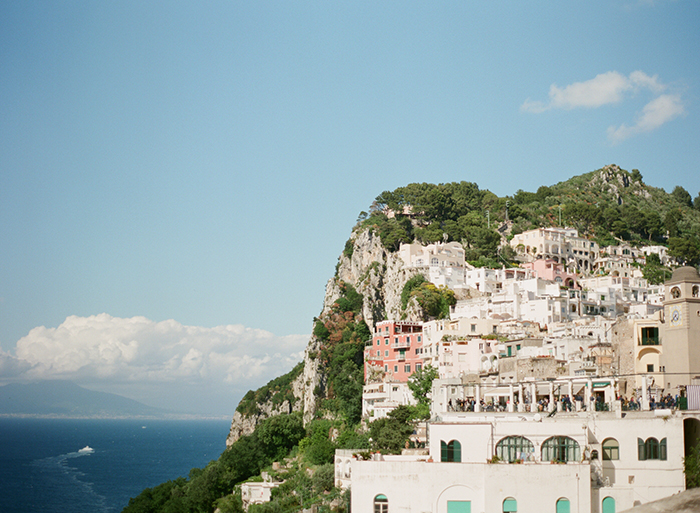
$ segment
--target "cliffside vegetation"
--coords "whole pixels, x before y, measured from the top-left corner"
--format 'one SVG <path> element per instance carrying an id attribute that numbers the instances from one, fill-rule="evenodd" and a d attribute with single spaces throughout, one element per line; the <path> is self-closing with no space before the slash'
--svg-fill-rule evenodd
<path id="1" fill-rule="evenodd" d="M 613 164 L 602 169 L 578 176 L 552 186 L 540 186 L 535 193 L 519 190 L 513 195 L 500 198 L 470 182 L 438 184 L 417 183 L 379 194 L 368 213 L 362 212 L 358 221 L 360 226 L 375 229 L 389 250 L 397 251 L 401 243 L 417 241 L 425 244 L 444 240 L 461 242 L 465 248 L 467 260 L 474 264 L 500 267 L 509 256 L 497 254 L 501 238 L 495 228 L 509 229 L 511 236 L 536 227 L 568 226 L 577 228 L 581 234 L 594 238 L 602 245 L 616 244 L 616 238 L 635 244 L 668 244 L 670 254 L 691 265 L 700 263 L 700 192 L 693 201 L 690 194 L 681 186 L 675 186 L 670 194 L 661 189 L 645 185 L 639 170 L 626 171 Z"/>
<path id="2" fill-rule="evenodd" d="M 669 246 L 669 253 L 689 265 L 700 264 L 700 193 L 695 199 L 679 185 L 670 193 L 646 185 L 639 170 L 625 171 L 613 165 L 551 186 L 540 186 L 535 193 L 523 191 L 501 198 L 468 182 L 440 184 L 413 184 L 380 194 L 367 212 L 360 213 L 355 232 L 342 251 L 343 276 L 352 275 L 351 284 L 336 277 L 328 284 L 333 293 L 315 322 L 306 362 L 318 379 L 310 382 L 302 361 L 292 371 L 245 395 L 236 409 L 243 418 L 258 415 L 263 405 L 281 406 L 286 400 L 295 410 L 300 408 L 293 384 L 305 379 L 314 392 L 304 395 L 305 406 L 312 394 L 312 415 L 304 426 L 302 411 L 260 420 L 252 433 L 240 437 L 217 459 L 202 469 L 193 469 L 189 475 L 145 490 L 123 510 L 127 513 L 162 512 L 212 512 L 217 507 L 222 513 L 243 511 L 239 484 L 246 480 L 259 480 L 263 470 L 282 484 L 273 491 L 271 503 L 250 507 L 250 513 L 296 512 L 315 505 L 320 512 L 347 511 L 349 497 L 333 487 L 333 459 L 335 448 L 356 449 L 361 457 L 369 457 L 369 450 L 400 453 L 412 431 L 411 420 L 425 418 L 429 412 L 427 395 L 436 371 L 428 367 L 413 375 L 409 384 L 420 403 L 415 407 L 400 407 L 385 418 L 363 425 L 360 420 L 363 379 L 363 350 L 372 333 L 363 315 L 364 302 L 379 301 L 374 289 L 386 274 L 390 259 L 383 257 L 397 251 L 401 243 L 455 241 L 462 243 L 468 261 L 477 266 L 499 267 L 512 263 L 513 253 L 501 245 L 503 238 L 536 227 L 569 226 L 607 246 L 624 240 L 633 245 L 658 244 Z M 455 299 L 452 291 L 432 285 L 422 275 L 405 274 L 393 292 L 404 313 L 413 301 L 418 304 L 425 318 L 447 317 Z M 353 240 L 361 230 L 370 230 L 381 239 L 380 254 L 350 273 L 351 261 L 358 261 Z M 642 270 L 651 283 L 661 283 L 670 273 L 652 254 Z M 383 319 L 381 307 L 370 310 L 376 321 Z"/>
<path id="3" fill-rule="evenodd" d="M 275 406 L 281 405 L 286 399 L 292 407 L 296 403 L 298 399 L 294 394 L 291 387 L 292 383 L 303 371 L 303 362 L 300 362 L 288 373 L 272 380 L 264 386 L 255 391 L 251 390 L 247 392 L 238 405 L 236 410 L 242 414 L 248 416 L 256 414 L 260 412 L 260 405 L 269 400 Z"/>

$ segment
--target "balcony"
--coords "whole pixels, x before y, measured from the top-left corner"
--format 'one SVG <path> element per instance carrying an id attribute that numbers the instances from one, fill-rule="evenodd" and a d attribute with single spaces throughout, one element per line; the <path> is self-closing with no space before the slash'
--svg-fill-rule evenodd
<path id="1" fill-rule="evenodd" d="M 410 342 L 405 341 L 403 342 L 397 342 L 393 343 L 391 347 L 395 349 L 405 349 L 410 348 Z"/>

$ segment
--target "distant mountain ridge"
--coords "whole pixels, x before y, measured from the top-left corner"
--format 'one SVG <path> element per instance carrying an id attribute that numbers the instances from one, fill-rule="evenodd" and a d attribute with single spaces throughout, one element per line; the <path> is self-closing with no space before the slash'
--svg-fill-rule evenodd
<path id="1" fill-rule="evenodd" d="M 10 384 L 0 387 L 0 415 L 38 415 L 76 417 L 121 417 L 144 416 L 162 416 L 172 412 L 165 410 L 145 405 L 139 402 L 116 394 L 94 391 L 83 388 L 69 381 L 59 380 L 48 380 L 25 384 Z"/>

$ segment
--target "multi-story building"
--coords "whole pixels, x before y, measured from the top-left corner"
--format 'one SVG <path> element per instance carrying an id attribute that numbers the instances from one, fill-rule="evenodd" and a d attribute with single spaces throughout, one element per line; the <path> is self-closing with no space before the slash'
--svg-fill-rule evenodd
<path id="1" fill-rule="evenodd" d="M 526 262 L 542 259 L 551 259 L 557 262 L 566 264 L 568 268 L 590 273 L 594 267 L 594 263 L 599 254 L 599 246 L 595 242 L 579 236 L 577 230 L 570 228 L 540 228 L 521 233 L 514 236 L 510 244 L 520 259 Z"/>
<path id="2" fill-rule="evenodd" d="M 422 350 L 423 342 L 422 323 L 402 321 L 387 320 L 376 323 L 371 344 L 366 347 L 364 356 L 365 366 L 364 372 L 366 381 L 371 371 L 370 366 L 384 372 L 384 379 L 390 381 L 407 382 L 411 374 L 422 367 Z"/>
<path id="3" fill-rule="evenodd" d="M 406 267 L 413 268 L 419 268 L 426 276 L 429 281 L 438 286 L 444 286 L 453 290 L 457 290 L 465 287 L 465 269 L 467 265 L 465 261 L 465 253 L 461 244 L 457 242 L 436 243 L 423 246 L 419 243 L 401 244 L 398 252 Z"/>
<path id="4" fill-rule="evenodd" d="M 576 274 L 566 272 L 566 265 L 551 259 L 539 259 L 531 262 L 526 262 L 521 264 L 521 268 L 532 270 L 536 276 L 544 280 L 552 281 L 570 288 L 578 287 Z"/>
<path id="5" fill-rule="evenodd" d="M 580 513 L 608 513 L 622 510 L 669 496 L 684 490 L 683 458 L 697 441 L 700 430 L 700 412 L 663 410 L 649 411 L 628 411 L 623 417 L 619 402 L 613 401 L 612 411 L 598 411 L 589 404 L 576 411 L 560 410 L 552 416 L 545 411 L 468 412 L 449 410 L 449 402 L 429 424 L 429 448 L 424 454 L 378 455 L 367 461 L 351 456 L 336 461 L 336 473 L 339 484 L 350 484 L 353 508 L 363 511 L 391 511 L 447 513 L 542 511 Z"/>

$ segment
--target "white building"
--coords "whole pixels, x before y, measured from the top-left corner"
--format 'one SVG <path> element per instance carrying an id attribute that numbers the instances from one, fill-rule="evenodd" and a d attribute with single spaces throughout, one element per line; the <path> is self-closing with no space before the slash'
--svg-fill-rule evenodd
<path id="1" fill-rule="evenodd" d="M 457 242 L 448 243 L 436 243 L 423 246 L 419 243 L 401 244 L 398 252 L 406 267 L 422 269 L 430 282 L 438 286 L 444 286 L 454 290 L 465 288 L 465 253 L 461 244 Z"/>
<path id="2" fill-rule="evenodd" d="M 403 405 L 415 405 L 417 403 L 407 383 L 395 382 L 383 382 L 364 385 L 362 397 L 362 416 L 371 420 L 386 417 L 388 413 L 397 407 Z"/>
<path id="3" fill-rule="evenodd" d="M 628 412 L 624 418 L 616 412 L 559 413 L 551 417 L 540 413 L 445 413 L 429 425 L 430 451 L 425 455 L 380 456 L 368 461 L 350 457 L 337 464 L 336 472 L 344 471 L 350 484 L 354 511 L 461 513 L 545 511 L 579 513 L 612 513 L 675 494 L 685 489 L 683 462 L 686 444 L 697 440 L 700 424 L 697 411 L 684 413 L 660 410 L 655 412 Z"/>
<path id="4" fill-rule="evenodd" d="M 600 249 L 598 244 L 578 235 L 577 230 L 570 228 L 541 228 L 530 230 L 514 236 L 510 243 L 511 247 L 515 250 L 520 259 L 524 261 L 532 261 L 536 259 L 552 259 L 557 262 L 564 263 L 571 269 L 576 269 L 582 272 L 592 272 L 596 258 L 598 258 Z"/>

